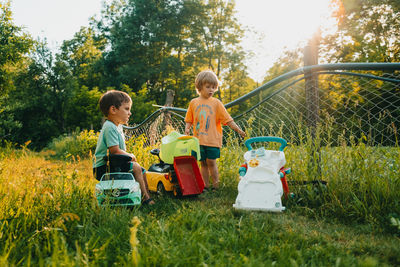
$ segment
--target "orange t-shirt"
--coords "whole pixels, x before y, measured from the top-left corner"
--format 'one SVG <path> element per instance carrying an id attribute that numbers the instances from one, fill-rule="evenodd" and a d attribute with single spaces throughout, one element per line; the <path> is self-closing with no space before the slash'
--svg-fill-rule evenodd
<path id="1" fill-rule="evenodd" d="M 185 118 L 185 122 L 192 123 L 193 127 L 193 132 L 194 136 L 198 138 L 200 145 L 215 147 L 222 147 L 222 124 L 226 125 L 229 122 L 233 120 L 220 100 L 213 97 L 208 98 L 210 99 L 205 99 L 198 97 L 199 98 L 192 99 L 189 105 Z"/>

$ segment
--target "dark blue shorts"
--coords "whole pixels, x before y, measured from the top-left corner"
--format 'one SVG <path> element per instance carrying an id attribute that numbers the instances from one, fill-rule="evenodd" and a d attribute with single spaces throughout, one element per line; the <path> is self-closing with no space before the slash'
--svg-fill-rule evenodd
<path id="1" fill-rule="evenodd" d="M 204 161 L 207 159 L 216 159 L 220 157 L 220 148 L 216 147 L 206 146 L 200 145 L 200 149 L 201 157 L 200 161 Z"/>

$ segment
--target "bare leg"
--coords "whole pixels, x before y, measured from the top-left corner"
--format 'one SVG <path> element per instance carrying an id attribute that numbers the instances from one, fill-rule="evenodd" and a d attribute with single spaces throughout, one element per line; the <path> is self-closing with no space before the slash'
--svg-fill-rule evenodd
<path id="1" fill-rule="evenodd" d="M 146 190 L 149 191 L 148 186 L 147 178 L 146 173 L 147 172 L 143 173 L 142 171 L 142 175 L 145 183 Z"/>
<path id="2" fill-rule="evenodd" d="M 146 186 L 147 182 L 144 180 L 145 176 L 143 176 L 141 167 L 137 162 L 133 162 L 133 165 L 132 170 L 136 180 L 137 180 L 140 186 L 140 188 L 142 192 L 144 200 L 146 200 L 150 198 L 150 196 Z M 154 201 L 152 201 L 148 204 L 154 204 Z"/>
<path id="3" fill-rule="evenodd" d="M 201 173 L 205 184 L 205 188 L 209 188 L 209 172 L 207 164 L 207 160 L 203 161 L 201 161 Z"/>
<path id="4" fill-rule="evenodd" d="M 216 161 L 216 159 L 206 159 L 209 172 L 210 172 L 210 176 L 212 177 L 213 184 L 213 188 L 216 189 L 220 188 L 219 187 L 219 176 L 218 169 Z"/>

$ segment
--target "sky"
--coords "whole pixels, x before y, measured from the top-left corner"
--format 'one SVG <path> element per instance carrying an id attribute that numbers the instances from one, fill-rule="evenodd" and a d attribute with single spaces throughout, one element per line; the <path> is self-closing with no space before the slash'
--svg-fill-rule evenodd
<path id="1" fill-rule="evenodd" d="M 236 8 L 238 20 L 242 25 L 252 30 L 244 36 L 242 45 L 247 52 L 253 52 L 254 56 L 246 59 L 250 77 L 261 83 L 267 71 L 279 57 L 285 49 L 292 49 L 298 46 L 303 46 L 321 24 L 331 26 L 332 22 L 329 18 L 329 0 L 236 0 Z M 15 24 L 24 27 L 25 31 L 31 34 L 33 38 L 46 38 L 49 47 L 54 50 L 61 45 L 62 41 L 72 39 L 75 33 L 79 31 L 80 27 L 89 25 L 89 18 L 93 16 L 99 16 L 102 6 L 103 0 L 12 0 L 11 7 Z"/>

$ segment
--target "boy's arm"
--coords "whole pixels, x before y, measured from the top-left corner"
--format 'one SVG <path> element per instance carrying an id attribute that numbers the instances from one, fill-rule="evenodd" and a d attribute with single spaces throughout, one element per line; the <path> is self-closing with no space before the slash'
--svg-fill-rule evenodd
<path id="1" fill-rule="evenodd" d="M 192 126 L 192 123 L 186 122 L 185 131 L 185 135 L 189 135 L 190 134 L 190 130 Z"/>
<path id="2" fill-rule="evenodd" d="M 227 124 L 230 128 L 238 133 L 242 138 L 246 137 L 246 134 L 233 120 L 227 123 Z"/>
<path id="3" fill-rule="evenodd" d="M 132 161 L 136 161 L 136 157 L 132 154 L 125 151 L 121 149 L 120 149 L 118 145 L 113 146 L 109 147 L 110 154 L 114 154 L 127 155 L 131 157 L 132 159 Z"/>

